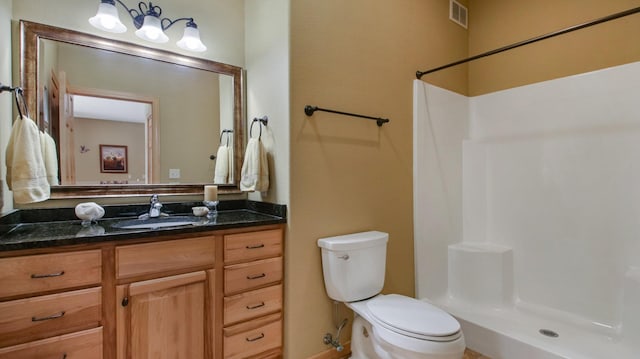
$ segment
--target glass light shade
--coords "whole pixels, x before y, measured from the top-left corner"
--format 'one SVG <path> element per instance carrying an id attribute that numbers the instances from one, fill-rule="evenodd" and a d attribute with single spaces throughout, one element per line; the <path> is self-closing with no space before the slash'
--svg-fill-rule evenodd
<path id="1" fill-rule="evenodd" d="M 112 4 L 104 3 L 100 3 L 97 14 L 89 19 L 89 23 L 93 26 L 104 31 L 115 33 L 122 33 L 127 30 L 126 26 L 120 21 L 116 7 Z"/>
<path id="2" fill-rule="evenodd" d="M 136 35 L 142 39 L 156 43 L 166 43 L 169 39 L 163 31 L 162 28 L 160 19 L 158 17 L 150 15 L 145 15 L 142 27 L 135 32 Z"/>
<path id="3" fill-rule="evenodd" d="M 198 52 L 202 52 L 206 51 L 207 47 L 203 44 L 200 38 L 199 31 L 197 28 L 190 26 L 186 26 L 184 32 L 183 37 L 176 43 L 181 48 L 190 51 Z"/>

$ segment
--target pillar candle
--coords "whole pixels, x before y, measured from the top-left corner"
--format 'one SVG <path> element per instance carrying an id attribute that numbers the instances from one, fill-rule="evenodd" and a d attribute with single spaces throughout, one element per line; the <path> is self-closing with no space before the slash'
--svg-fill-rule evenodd
<path id="1" fill-rule="evenodd" d="M 207 201 L 217 201 L 218 197 L 217 186 L 213 185 L 206 185 L 204 188 L 204 200 Z"/>

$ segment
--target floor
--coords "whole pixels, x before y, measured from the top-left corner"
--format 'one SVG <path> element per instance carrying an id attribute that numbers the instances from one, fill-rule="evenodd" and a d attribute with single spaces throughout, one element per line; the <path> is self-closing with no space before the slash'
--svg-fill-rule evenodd
<path id="1" fill-rule="evenodd" d="M 476 352 L 469 349 L 466 349 L 464 355 L 462 359 L 490 359 L 492 358 L 488 357 Z M 350 354 L 350 353 L 346 355 L 339 358 L 341 359 L 345 359 L 349 358 Z"/>
<path id="2" fill-rule="evenodd" d="M 473 351 L 469 349 L 466 349 L 464 355 L 463 359 L 492 359 L 479 353 Z"/>

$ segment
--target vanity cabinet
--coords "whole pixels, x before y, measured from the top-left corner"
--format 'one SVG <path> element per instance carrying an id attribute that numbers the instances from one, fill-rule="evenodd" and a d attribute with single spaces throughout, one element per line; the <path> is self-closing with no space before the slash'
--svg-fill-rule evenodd
<path id="1" fill-rule="evenodd" d="M 0 359 L 147 359 L 261 359 L 282 357 L 283 287 L 283 225 L 270 225 L 138 238 L 96 243 L 66 248 L 23 250 L 14 255 L 10 252 L 0 252 Z"/>
<path id="2" fill-rule="evenodd" d="M 215 281 L 215 238 L 211 236 L 196 238 L 122 246 L 116 247 L 116 278 L 124 283 L 116 286 L 116 314 L 118 359 L 133 358 L 139 359 L 152 358 L 165 359 L 184 358 L 197 359 L 213 357 L 214 343 Z"/>
<path id="3" fill-rule="evenodd" d="M 224 235 L 224 268 L 223 355 L 225 359 L 281 357 L 282 353 L 282 297 L 283 263 L 282 259 L 283 239 L 281 228 L 263 231 Z"/>
<path id="4" fill-rule="evenodd" d="M 59 253 L 0 258 L 0 358 L 102 358 L 103 351 L 102 344 L 103 340 L 102 327 L 103 320 L 102 303 L 102 258 L 100 249 Z"/>

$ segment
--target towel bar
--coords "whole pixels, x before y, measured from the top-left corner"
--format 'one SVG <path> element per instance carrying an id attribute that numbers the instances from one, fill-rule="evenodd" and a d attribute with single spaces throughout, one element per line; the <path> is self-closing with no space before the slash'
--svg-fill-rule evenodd
<path id="1" fill-rule="evenodd" d="M 320 111 L 327 112 L 344 115 L 362 118 L 366 119 L 375 120 L 379 128 L 385 123 L 391 122 L 389 119 L 369 116 L 351 113 L 333 110 L 321 108 L 320 107 L 307 105 L 304 110 L 307 116 L 312 116 L 315 111 Z"/>

